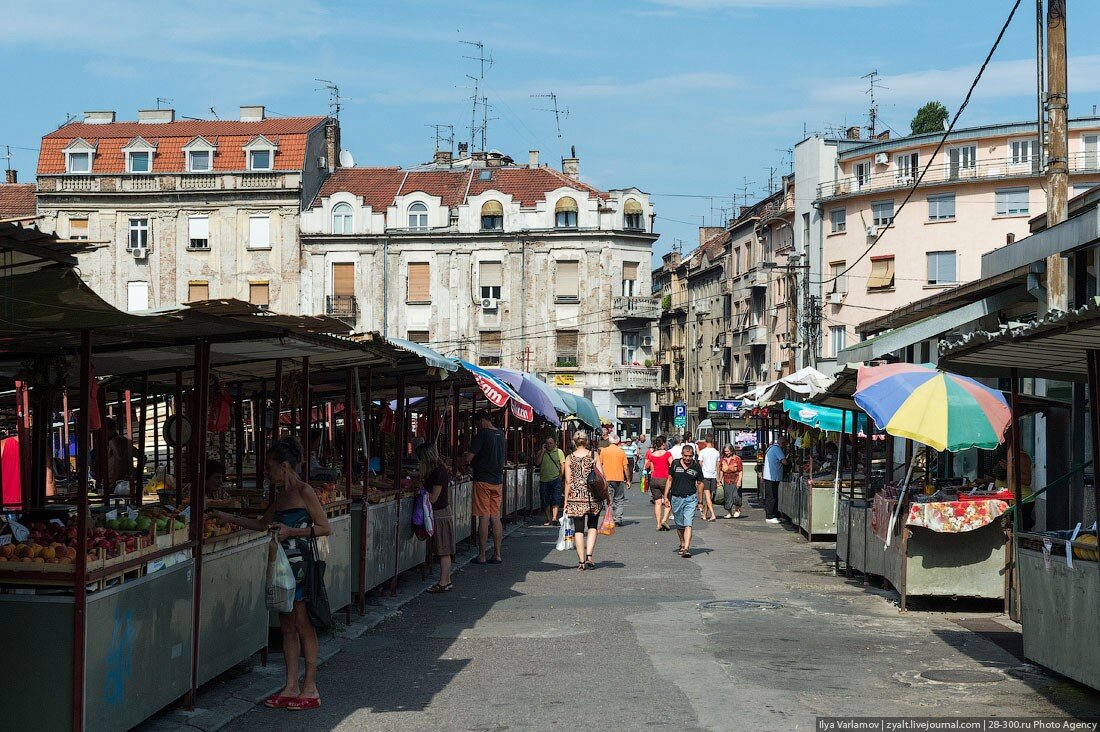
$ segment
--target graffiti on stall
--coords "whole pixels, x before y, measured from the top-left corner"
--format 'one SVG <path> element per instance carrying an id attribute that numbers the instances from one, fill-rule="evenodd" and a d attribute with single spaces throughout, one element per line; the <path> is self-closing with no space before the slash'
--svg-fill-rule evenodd
<path id="1" fill-rule="evenodd" d="M 132 672 L 133 641 L 137 631 L 134 625 L 132 610 L 115 609 L 111 643 L 107 655 L 105 689 L 105 697 L 108 705 L 121 705 L 125 703 L 126 684 Z"/>

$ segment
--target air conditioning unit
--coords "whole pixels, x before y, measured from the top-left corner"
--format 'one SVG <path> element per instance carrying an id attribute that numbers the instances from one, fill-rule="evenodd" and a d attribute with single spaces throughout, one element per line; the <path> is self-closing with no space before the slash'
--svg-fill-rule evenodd
<path id="1" fill-rule="evenodd" d="M 841 305 L 843 298 L 843 293 L 839 292 L 830 292 L 828 298 L 828 302 L 833 305 Z"/>
<path id="2" fill-rule="evenodd" d="M 868 238 L 872 238 L 878 236 L 879 231 L 877 225 L 869 225 L 866 230 L 866 234 Z"/>
<path id="3" fill-rule="evenodd" d="M 653 336 L 643 336 L 641 339 L 641 347 L 649 348 L 653 346 Z"/>
<path id="4" fill-rule="evenodd" d="M 483 311 L 497 311 L 499 302 L 497 298 L 488 297 L 486 298 L 481 298 L 480 302 L 480 306 Z"/>
<path id="5" fill-rule="evenodd" d="M 890 158 L 889 154 L 883 152 L 875 154 L 875 163 L 881 165 L 885 165 L 889 164 Z"/>
<path id="6" fill-rule="evenodd" d="M 318 168 L 323 169 L 327 168 L 327 160 L 326 156 L 321 155 L 318 159 Z"/>
<path id="7" fill-rule="evenodd" d="M 135 260 L 143 260 L 148 258 L 148 248 L 142 247 L 131 248 L 130 252 Z"/>

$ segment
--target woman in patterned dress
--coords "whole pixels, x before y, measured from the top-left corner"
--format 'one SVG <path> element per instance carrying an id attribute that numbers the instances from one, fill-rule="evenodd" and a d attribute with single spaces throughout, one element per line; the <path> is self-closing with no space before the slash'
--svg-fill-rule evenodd
<path id="1" fill-rule="evenodd" d="M 593 555 L 604 502 L 594 495 L 588 484 L 588 476 L 595 468 L 595 455 L 588 447 L 589 439 L 586 432 L 577 432 L 573 439 L 575 448 L 567 459 L 564 467 L 565 491 L 564 501 L 565 513 L 571 518 L 574 528 L 574 542 L 579 561 L 578 570 L 594 569 Z"/>

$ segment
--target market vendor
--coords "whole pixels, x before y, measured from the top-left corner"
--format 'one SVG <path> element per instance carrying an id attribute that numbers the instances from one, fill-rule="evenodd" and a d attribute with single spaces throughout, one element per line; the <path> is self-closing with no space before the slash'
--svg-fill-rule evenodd
<path id="1" fill-rule="evenodd" d="M 219 461 L 210 459 L 206 462 L 205 495 L 208 499 L 220 500 L 228 498 L 229 496 L 223 485 L 226 471 L 224 464 Z"/>

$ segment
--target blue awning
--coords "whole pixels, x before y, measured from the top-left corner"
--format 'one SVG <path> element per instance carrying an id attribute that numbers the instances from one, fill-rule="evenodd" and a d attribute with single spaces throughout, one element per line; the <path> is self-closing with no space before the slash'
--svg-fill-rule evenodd
<path id="1" fill-rule="evenodd" d="M 429 367 L 445 369 L 450 372 L 456 372 L 460 369 L 458 362 L 441 354 L 425 345 L 404 339 L 387 337 L 383 339 L 392 345 L 415 354 L 423 358 Z"/>
<path id="2" fill-rule="evenodd" d="M 793 421 L 828 432 L 851 432 L 853 411 L 787 400 L 783 400 L 783 409 Z M 859 413 L 857 423 L 857 430 L 866 431 L 868 422 L 865 414 Z"/>

